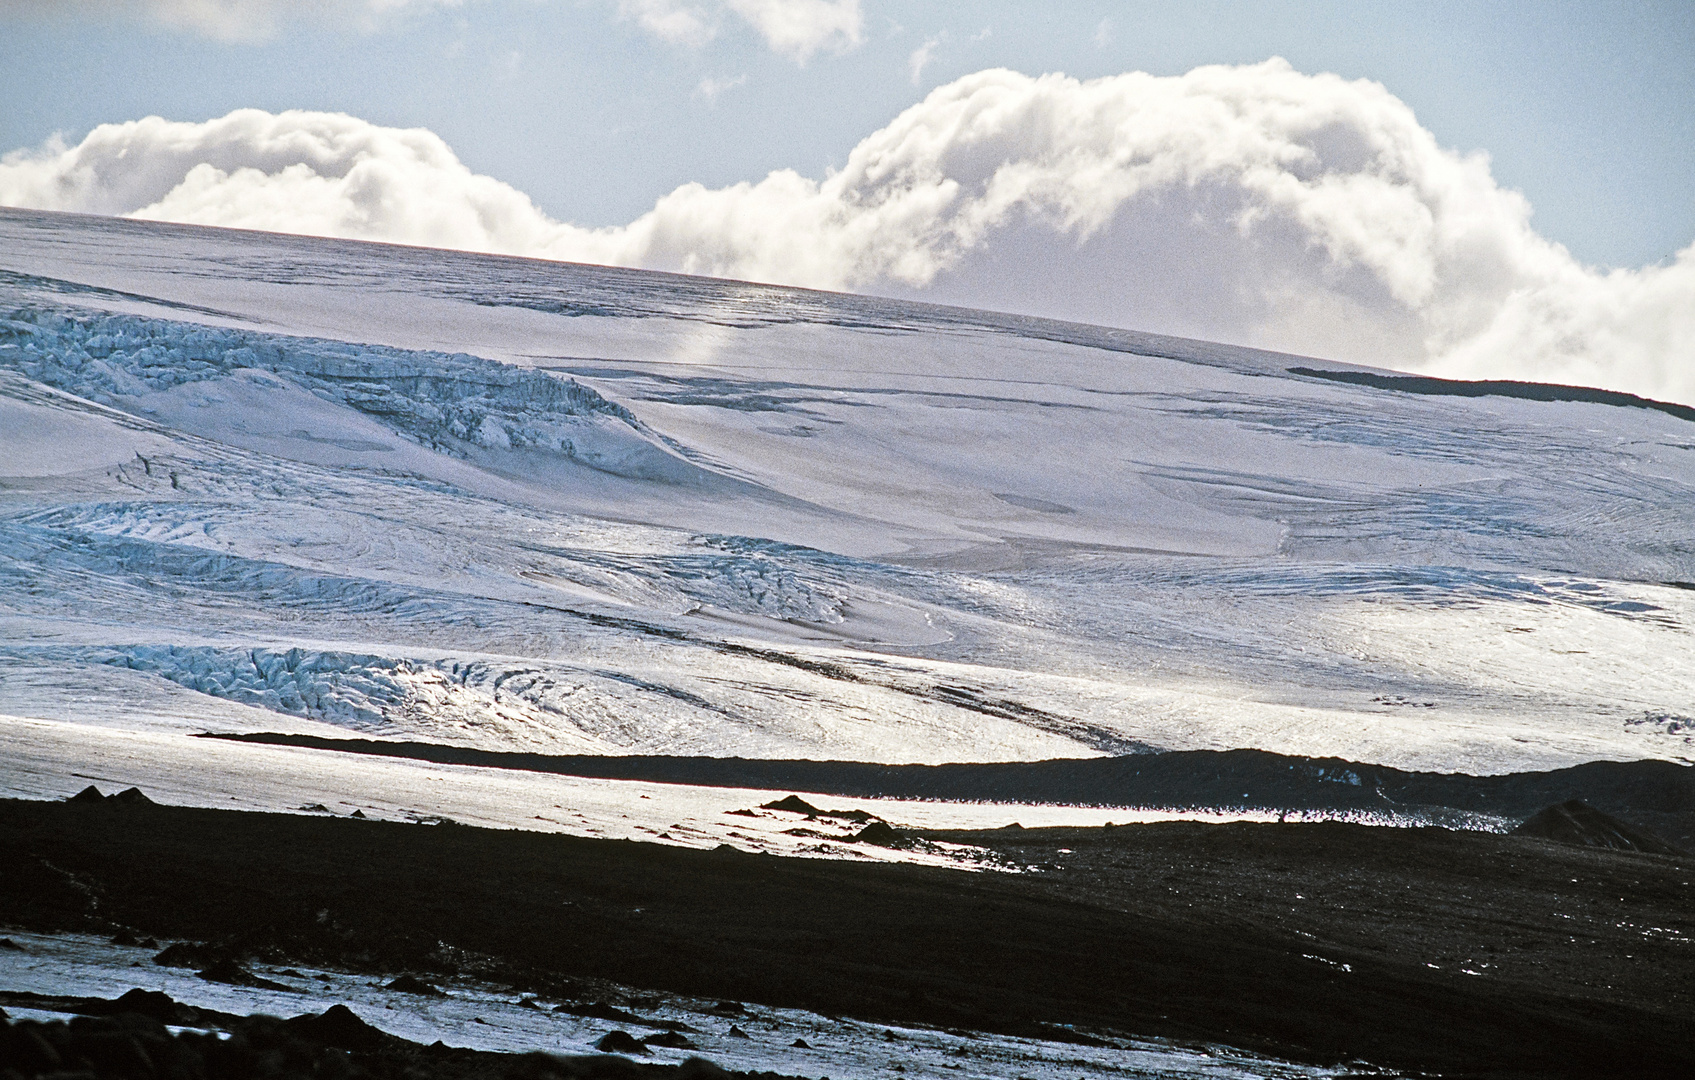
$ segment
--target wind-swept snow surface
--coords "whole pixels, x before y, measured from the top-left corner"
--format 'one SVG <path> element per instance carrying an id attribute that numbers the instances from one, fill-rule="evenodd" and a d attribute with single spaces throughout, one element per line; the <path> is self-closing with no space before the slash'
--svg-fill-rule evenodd
<path id="1" fill-rule="evenodd" d="M 1430 769 L 1494 772 L 1608 758 L 1689 757 L 1695 713 L 1695 414 L 1640 405 L 1411 393 L 1326 378 L 1337 366 L 1195 342 L 899 302 L 640 272 L 39 213 L 0 210 L 0 710 L 74 743 L 79 730 L 346 733 L 560 753 L 672 753 L 940 762 L 1245 746 Z"/>

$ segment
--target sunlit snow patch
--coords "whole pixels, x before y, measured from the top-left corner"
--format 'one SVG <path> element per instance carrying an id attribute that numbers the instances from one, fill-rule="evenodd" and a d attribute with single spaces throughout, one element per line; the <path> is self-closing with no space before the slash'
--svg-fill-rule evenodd
<path id="1" fill-rule="evenodd" d="M 1023 1077 L 1062 1080 L 1090 1077 L 1156 1076 L 1181 1080 L 1341 1076 L 1343 1070 L 1296 1065 L 1219 1046 L 1190 1047 L 1163 1041 L 1111 1037 L 1086 1045 L 935 1028 L 895 1026 L 760 1005 L 742 1005 L 731 1018 L 712 1001 L 611 986 L 606 991 L 654 1024 L 588 1018 L 553 1009 L 554 1001 L 468 980 L 446 981 L 444 997 L 427 997 L 386 989 L 391 978 L 313 967 L 307 971 L 261 965 L 262 977 L 290 988 L 284 991 L 256 990 L 207 982 L 189 970 L 163 967 L 152 962 L 158 950 L 116 945 L 84 935 L 13 934 L 20 950 L 0 952 L 0 991 L 69 997 L 117 997 L 134 987 L 163 992 L 181 1002 L 226 1013 L 290 1016 L 343 1004 L 378 1029 L 414 1041 L 495 1051 L 593 1054 L 600 1039 L 613 1030 L 627 1030 L 638 1038 L 681 1026 L 692 1046 L 682 1049 L 652 1043 L 641 1060 L 673 1064 L 695 1055 L 740 1071 L 770 1071 L 789 1076 L 864 1075 L 894 1070 L 911 1077 Z M 60 1013 L 8 1006 L 17 1018 L 64 1019 Z"/>

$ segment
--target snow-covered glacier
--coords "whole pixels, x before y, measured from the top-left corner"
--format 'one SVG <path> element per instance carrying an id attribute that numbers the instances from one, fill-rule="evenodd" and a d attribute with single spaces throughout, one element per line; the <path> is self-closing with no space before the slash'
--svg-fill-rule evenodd
<path id="1" fill-rule="evenodd" d="M 1117 330 L 879 299 L 608 268 L 0 209 L 0 739 L 7 792 L 59 791 L 27 761 L 97 759 L 104 739 L 250 731 L 342 734 L 564 753 L 667 753 L 920 762 L 1009 760 L 1235 746 L 1471 773 L 1554 767 L 1600 758 L 1689 758 L 1695 727 L 1695 411 L 1572 394 L 1458 396 L 1315 360 Z"/>

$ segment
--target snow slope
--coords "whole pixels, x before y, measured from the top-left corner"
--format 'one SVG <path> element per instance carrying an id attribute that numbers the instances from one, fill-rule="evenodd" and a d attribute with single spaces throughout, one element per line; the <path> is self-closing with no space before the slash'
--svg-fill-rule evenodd
<path id="1" fill-rule="evenodd" d="M 1657 410 L 1580 402 L 1414 395 L 1289 372 L 1339 365 L 1120 331 L 871 298 L 446 252 L 0 210 L 0 714 L 38 720 L 74 749 L 79 732 L 313 731 L 569 753 L 680 753 L 941 762 L 1248 746 L 1419 768 L 1495 772 L 1607 758 L 1690 757 L 1695 706 L 1695 422 Z"/>

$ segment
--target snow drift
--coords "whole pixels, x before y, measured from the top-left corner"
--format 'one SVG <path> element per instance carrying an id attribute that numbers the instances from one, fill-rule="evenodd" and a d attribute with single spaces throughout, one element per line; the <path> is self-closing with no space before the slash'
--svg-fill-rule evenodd
<path id="1" fill-rule="evenodd" d="M 1014 760 L 1232 747 L 1476 773 L 1690 753 L 1695 684 L 1685 660 L 1695 619 L 1695 444 L 1689 410 L 1594 394 L 1459 394 L 1279 354 L 901 301 L 552 262 L 6 209 L 0 224 L 0 708 L 0 737 L 17 760 L 127 760 L 135 738 L 162 748 L 184 730 L 361 733 L 492 749 L 932 762 Z"/>

